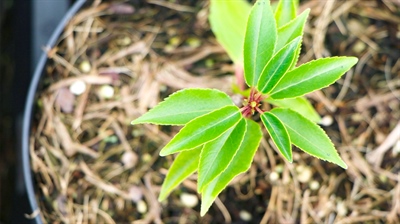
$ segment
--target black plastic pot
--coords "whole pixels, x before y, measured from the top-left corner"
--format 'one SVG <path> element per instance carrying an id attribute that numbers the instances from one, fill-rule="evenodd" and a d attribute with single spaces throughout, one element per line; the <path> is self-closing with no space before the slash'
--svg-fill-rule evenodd
<path id="1" fill-rule="evenodd" d="M 22 166 L 26 190 L 32 212 L 32 214 L 37 214 L 34 218 L 35 223 L 44 223 L 40 216 L 37 212 L 39 208 L 35 194 L 35 188 L 34 183 L 32 179 L 32 174 L 30 166 L 30 154 L 29 150 L 31 130 L 32 116 L 34 112 L 34 107 L 36 98 L 36 92 L 41 79 L 45 72 L 45 67 L 47 60 L 47 56 L 45 51 L 41 56 L 39 61 L 34 72 L 26 100 L 25 107 L 22 131 Z M 52 48 L 55 44 L 67 23 L 76 13 L 82 6 L 86 1 L 84 0 L 77 0 L 64 17 L 58 25 L 48 41 L 47 46 Z"/>

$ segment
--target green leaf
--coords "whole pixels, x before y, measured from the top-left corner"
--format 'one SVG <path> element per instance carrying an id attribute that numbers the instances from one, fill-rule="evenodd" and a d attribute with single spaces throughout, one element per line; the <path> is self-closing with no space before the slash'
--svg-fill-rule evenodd
<path id="1" fill-rule="evenodd" d="M 169 169 L 168 173 L 162 185 L 158 201 L 163 201 L 171 192 L 175 188 L 185 179 L 195 172 L 198 167 L 201 150 L 201 146 L 192 150 L 184 151 L 177 156 Z"/>
<path id="2" fill-rule="evenodd" d="M 298 37 L 288 44 L 273 56 L 273 57 L 265 66 L 258 81 L 257 86 L 258 90 L 263 93 L 266 94 L 270 92 L 284 75 L 289 69 L 296 55 L 295 55 L 297 47 L 300 45 L 301 37 Z"/>
<path id="3" fill-rule="evenodd" d="M 278 36 L 277 45 L 275 51 L 278 51 L 288 43 L 299 36 L 302 37 L 303 35 L 304 26 L 310 10 L 308 9 L 301 14 L 282 27 L 281 26 L 278 30 Z M 290 68 L 290 70 L 294 67 L 296 66 L 300 53 L 301 49 L 301 45 L 300 43 L 295 51 L 295 57 Z"/>
<path id="4" fill-rule="evenodd" d="M 303 32 L 305 23 L 310 11 L 309 8 L 302 13 L 294 19 L 290 21 L 290 22 L 283 26 L 278 29 L 278 36 L 277 40 L 276 51 L 280 50 L 283 47 L 297 37 L 302 36 L 303 36 Z"/>
<path id="5" fill-rule="evenodd" d="M 198 192 L 201 192 L 204 186 L 208 184 L 219 175 L 226 169 L 242 143 L 246 128 L 246 122 L 243 117 L 240 122 L 236 126 L 231 128 L 231 130 L 226 132 L 218 138 L 212 141 L 205 144 L 203 148 L 201 153 L 198 171 Z"/>
<path id="6" fill-rule="evenodd" d="M 278 149 L 281 153 L 290 163 L 293 161 L 292 156 L 291 144 L 289 135 L 283 123 L 273 114 L 269 112 L 266 112 L 261 115 L 261 119 L 263 123 L 271 137 Z"/>
<path id="7" fill-rule="evenodd" d="M 308 119 L 316 123 L 320 122 L 321 118 L 317 112 L 315 110 L 309 101 L 303 96 L 301 97 L 291 98 L 276 100 L 269 98 L 266 99 L 268 103 L 272 104 L 279 107 L 288 108 L 293 110 L 299 113 Z"/>
<path id="8" fill-rule="evenodd" d="M 293 110 L 280 108 L 276 108 L 270 111 L 270 112 L 277 116 L 281 120 L 285 126 L 289 134 L 291 142 L 298 147 L 307 153 L 320 159 L 328 161 L 336 164 L 340 166 L 345 169 L 347 169 L 347 166 L 338 154 L 333 144 L 322 128 L 312 122 Z"/>
<path id="9" fill-rule="evenodd" d="M 196 118 L 187 123 L 161 151 L 159 155 L 164 156 L 182 151 L 189 150 L 204 144 L 217 138 L 220 136 L 230 128 L 236 125 L 240 120 L 242 116 L 239 110 L 236 106 L 227 106 L 213 111 L 209 113 L 202 116 Z"/>
<path id="10" fill-rule="evenodd" d="M 275 11 L 275 18 L 277 25 L 277 27 L 280 27 L 286 24 L 290 21 L 296 17 L 297 10 L 297 6 L 295 1 L 291 0 L 280 0 L 277 7 Z"/>
<path id="11" fill-rule="evenodd" d="M 250 86 L 256 86 L 259 77 L 263 68 L 271 58 L 274 52 L 277 36 L 277 30 L 275 21 L 270 4 L 270 0 L 259 0 L 254 5 L 250 13 L 247 25 L 244 43 L 244 63 L 245 81 Z"/>
<path id="12" fill-rule="evenodd" d="M 247 125 L 244 137 L 242 143 L 232 161 L 224 171 L 217 177 L 207 185 L 203 188 L 202 192 L 201 215 L 202 217 L 206 213 L 211 205 L 215 199 L 219 194 L 235 177 L 241 173 L 246 172 L 250 168 L 253 158 L 262 138 L 262 133 L 259 125 L 255 122 L 251 120 L 245 119 Z"/>
<path id="13" fill-rule="evenodd" d="M 236 64 L 243 64 L 243 43 L 245 34 L 246 26 L 247 19 L 251 9 L 251 5 L 247 1 L 243 0 L 229 1 L 211 0 L 210 5 L 210 9 L 209 20 L 212 30 L 218 41 L 224 48 L 227 52 L 229 56 L 234 62 Z"/>
<path id="14" fill-rule="evenodd" d="M 197 117 L 228 105 L 234 105 L 229 96 L 224 92 L 214 89 L 206 89 L 188 88 L 176 92 L 171 95 L 152 109 L 137 119 L 131 122 L 131 125 L 143 123 L 148 123 L 166 125 L 183 125 Z"/>
<path id="15" fill-rule="evenodd" d="M 286 73 L 282 79 L 278 83 L 272 91 L 270 96 L 275 99 L 292 98 L 304 95 L 311 92 L 328 86 L 333 83 L 337 80 L 347 71 L 355 64 L 357 63 L 358 59 L 354 57 L 332 57 L 330 58 L 324 58 L 312 61 L 302 65 Z"/>

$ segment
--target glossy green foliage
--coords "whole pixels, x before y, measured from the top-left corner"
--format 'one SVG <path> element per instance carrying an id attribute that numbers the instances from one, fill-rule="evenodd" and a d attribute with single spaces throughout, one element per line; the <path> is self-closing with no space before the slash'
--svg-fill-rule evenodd
<path id="1" fill-rule="evenodd" d="M 224 171 L 232 160 L 239 148 L 242 143 L 246 128 L 246 123 L 244 117 L 236 126 L 231 128 L 231 131 L 227 131 L 224 135 L 217 139 L 204 145 L 202 150 L 199 167 L 198 186 L 198 191 L 201 192 L 203 188 Z"/>
<path id="2" fill-rule="evenodd" d="M 248 20 L 244 43 L 244 70 L 246 83 L 250 86 L 256 86 L 260 75 L 261 75 L 262 70 L 274 53 L 277 36 L 277 30 L 274 17 L 272 11 L 269 0 L 265 0 L 261 1 L 257 1 L 251 11 Z"/>
<path id="3" fill-rule="evenodd" d="M 307 10 L 296 17 L 297 0 L 281 0 L 273 12 L 269 0 L 258 0 L 249 11 L 246 1 L 226 1 L 211 0 L 210 24 L 218 40 L 226 50 L 235 63 L 244 63 L 244 78 L 250 89 L 235 91 L 247 98 L 240 110 L 226 93 L 213 89 L 198 89 L 190 88 L 176 92 L 145 114 L 132 122 L 132 124 L 150 123 L 165 125 L 183 125 L 179 132 L 161 149 L 160 156 L 179 153 L 169 170 L 161 189 L 159 200 L 163 200 L 186 178 L 197 171 L 198 175 L 197 191 L 202 195 L 201 216 L 206 213 L 220 192 L 238 175 L 248 170 L 262 137 L 261 126 L 250 119 L 255 112 L 260 113 L 261 120 L 277 149 L 287 161 L 293 162 L 292 144 L 311 155 L 347 168 L 346 164 L 341 159 L 328 136 L 316 123 L 321 119 L 312 106 L 303 95 L 331 84 L 337 80 L 358 61 L 353 57 L 336 57 L 319 59 L 296 67 L 299 55 L 304 25 L 310 10 Z M 262 101 L 270 103 L 278 107 L 268 111 L 263 111 L 260 106 Z M 247 23 L 243 22 L 247 18 Z"/>
<path id="4" fill-rule="evenodd" d="M 267 94 L 273 89 L 283 76 L 290 68 L 293 62 L 296 57 L 296 50 L 300 44 L 301 38 L 302 37 L 298 37 L 289 43 L 273 56 L 269 62 L 265 66 L 258 81 L 257 87 L 261 93 Z"/>
<path id="5" fill-rule="evenodd" d="M 297 37 L 302 36 L 304 28 L 304 26 L 310 10 L 308 9 L 288 23 L 278 29 L 278 37 L 276 49 L 279 50 L 288 43 L 290 42 Z"/>
<path id="6" fill-rule="evenodd" d="M 198 117 L 194 119 L 187 123 L 173 139 L 161 150 L 160 155 L 163 156 L 187 150 L 189 150 L 204 144 L 217 138 L 227 131 L 232 127 L 237 124 L 242 117 L 239 109 L 235 106 L 226 106 L 221 108 L 204 115 Z"/>
<path id="7" fill-rule="evenodd" d="M 321 121 L 321 117 L 319 115 L 315 110 L 309 101 L 304 97 L 289 98 L 277 100 L 271 98 L 271 97 L 266 100 L 266 101 L 271 104 L 278 107 L 287 108 L 291 109 L 299 113 L 310 120 L 316 123 L 318 123 Z"/>
<path id="8" fill-rule="evenodd" d="M 218 195 L 235 177 L 241 173 L 245 172 L 249 169 L 254 156 L 257 149 L 260 143 L 262 137 L 262 133 L 259 125 L 255 122 L 251 120 L 245 119 L 246 125 L 246 129 L 244 137 L 242 143 L 236 153 L 230 164 L 228 166 L 223 172 L 207 185 L 202 189 L 202 194 L 201 215 L 203 216 L 207 211 L 215 199 Z"/>
<path id="9" fill-rule="evenodd" d="M 289 135 L 283 123 L 273 114 L 269 112 L 266 112 L 261 115 L 261 119 L 263 123 L 271 137 L 278 149 L 281 153 L 289 162 L 293 162 L 292 156 L 291 143 Z"/>
<path id="10" fill-rule="evenodd" d="M 227 105 L 234 105 L 229 96 L 225 93 L 215 89 L 211 90 L 189 88 L 178 91 L 171 95 L 159 104 L 142 116 L 131 123 L 132 124 L 149 123 L 163 125 L 183 125 L 195 118 Z M 191 101 L 197 103 L 190 103 Z"/>
<path id="11" fill-rule="evenodd" d="M 271 93 L 271 97 L 275 99 L 292 98 L 304 95 L 313 91 L 329 86 L 341 77 L 348 70 L 357 63 L 358 59 L 353 57 L 334 57 L 330 58 L 324 58 L 312 61 L 302 65 L 286 73 L 280 80 Z"/>
<path id="12" fill-rule="evenodd" d="M 300 114 L 289 109 L 277 108 L 270 111 L 279 118 L 285 126 L 289 134 L 291 143 L 298 147 L 309 154 L 318 158 L 324 160 L 334 163 L 340 166 L 346 170 L 347 166 L 340 157 L 335 149 L 333 144 L 329 138 L 323 130 L 317 125 L 301 115 Z"/>
<path id="13" fill-rule="evenodd" d="M 214 0 L 210 0 L 210 9 L 209 20 L 212 30 L 218 41 L 224 48 L 228 54 L 235 64 L 243 64 L 243 43 L 245 32 L 246 27 L 246 23 L 251 7 L 251 6 L 248 2 L 244 0 L 226 1 Z"/>
<path id="14" fill-rule="evenodd" d="M 290 21 L 296 17 L 297 9 L 297 5 L 295 1 L 293 0 L 282 0 L 280 1 L 279 1 L 276 9 L 275 10 L 275 18 L 277 26 L 278 27 L 280 27 L 286 24 Z"/>
<path id="15" fill-rule="evenodd" d="M 191 150 L 181 152 L 175 159 L 172 165 L 169 169 L 168 173 L 163 183 L 159 197 L 160 201 L 164 200 L 170 193 L 173 189 L 177 187 L 181 182 L 196 171 L 198 167 L 201 150 L 202 146 Z"/>

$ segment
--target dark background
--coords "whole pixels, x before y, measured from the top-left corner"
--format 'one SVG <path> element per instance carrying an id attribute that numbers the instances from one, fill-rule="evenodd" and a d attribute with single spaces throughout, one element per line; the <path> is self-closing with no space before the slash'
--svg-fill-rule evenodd
<path id="1" fill-rule="evenodd" d="M 31 212 L 25 192 L 25 188 L 21 171 L 21 163 L 20 142 L 22 120 L 26 96 L 36 63 L 43 52 L 41 49 L 47 42 L 49 37 L 67 10 L 74 2 L 73 0 L 0 0 L 0 224 L 5 223 L 32 223 L 24 217 Z"/>

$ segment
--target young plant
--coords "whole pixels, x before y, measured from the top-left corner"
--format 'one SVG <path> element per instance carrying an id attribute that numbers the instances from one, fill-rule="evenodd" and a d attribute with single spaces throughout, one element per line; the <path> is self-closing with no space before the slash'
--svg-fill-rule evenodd
<path id="1" fill-rule="evenodd" d="M 241 93 L 245 87 L 243 75 L 243 45 L 246 28 L 247 19 L 250 12 L 251 6 L 246 0 L 230 1 L 210 0 L 210 10 L 209 19 L 211 28 L 219 43 L 223 46 L 234 63 L 235 67 L 235 75 L 237 79 L 237 84 L 234 89 L 235 93 Z M 303 32 L 303 28 L 309 11 L 307 10 L 296 19 L 296 14 L 298 6 L 298 0 L 288 1 L 279 1 L 278 4 L 273 5 L 277 27 L 283 27 L 278 29 L 280 36 L 277 48 L 281 48 L 286 43 L 289 38 L 299 36 Z M 306 117 L 312 121 L 318 123 L 321 119 L 319 115 L 308 100 L 303 96 L 276 100 L 270 98 L 265 99 L 266 102 L 275 106 L 292 109 Z M 290 25 L 284 26 L 291 21 Z"/>
<path id="2" fill-rule="evenodd" d="M 287 161 L 293 162 L 291 145 L 294 145 L 313 156 L 336 164 L 346 169 L 347 165 L 342 161 L 328 136 L 318 125 L 298 112 L 289 108 L 277 107 L 269 111 L 263 111 L 260 107 L 263 102 L 278 102 L 283 105 L 291 103 L 301 105 L 303 101 L 301 97 L 308 93 L 328 86 L 336 81 L 358 61 L 355 57 L 334 57 L 315 60 L 296 67 L 300 51 L 304 24 L 308 14 L 308 10 L 296 17 L 294 3 L 290 1 L 280 1 L 274 14 L 269 0 L 259 0 L 252 7 L 248 17 L 243 44 L 243 57 L 244 79 L 250 90 L 249 96 L 243 101 L 243 106 L 239 109 L 227 94 L 215 89 L 188 88 L 176 92 L 145 114 L 133 121 L 132 124 L 150 123 L 161 125 L 179 125 L 183 127 L 161 151 L 161 156 L 179 153 L 169 170 L 161 189 L 159 200 L 163 200 L 186 178 L 197 171 L 198 175 L 197 191 L 202 195 L 201 216 L 205 214 L 217 196 L 235 176 L 248 170 L 262 138 L 261 126 L 252 119 L 253 114 L 259 113 L 262 122 L 278 150 Z"/>

